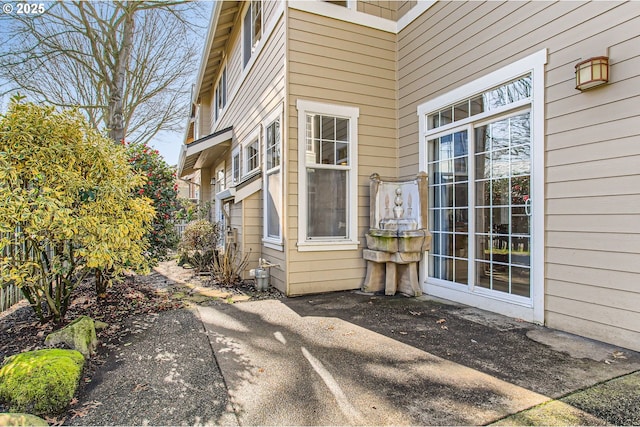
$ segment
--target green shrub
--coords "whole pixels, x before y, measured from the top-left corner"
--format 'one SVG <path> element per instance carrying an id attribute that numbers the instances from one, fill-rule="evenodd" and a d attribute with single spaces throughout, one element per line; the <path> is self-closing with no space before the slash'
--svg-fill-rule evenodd
<path id="1" fill-rule="evenodd" d="M 134 196 L 134 191 L 145 183 L 148 178 L 135 172 L 129 164 L 124 147 L 115 144 L 90 126 L 76 110 L 58 111 L 51 107 L 22 102 L 14 96 L 6 113 L 0 115 L 0 254 L 0 283 L 12 283 L 20 288 L 41 321 L 52 319 L 57 322 L 64 318 L 74 288 L 88 273 L 106 271 L 116 277 L 127 270 L 148 271 L 148 263 L 143 255 L 148 248 L 146 236 L 155 213 L 149 198 Z"/>
<path id="2" fill-rule="evenodd" d="M 152 227 L 145 237 L 150 243 L 145 255 L 153 265 L 166 258 L 169 250 L 175 249 L 178 242 L 178 236 L 175 230 L 174 222 L 179 205 L 177 194 L 177 189 L 175 168 L 168 165 L 158 151 L 144 144 L 126 144 L 130 164 L 133 168 L 147 178 L 146 182 L 137 189 L 135 194 L 145 197 L 153 201 L 153 205 L 155 209 L 155 216 L 152 222 Z"/>
<path id="3" fill-rule="evenodd" d="M 215 258 L 217 254 L 217 247 L 220 237 L 220 225 L 212 223 L 206 220 L 197 220 L 191 222 L 186 226 L 179 246 L 180 256 L 179 264 L 189 263 L 198 272 L 207 271 Z"/>

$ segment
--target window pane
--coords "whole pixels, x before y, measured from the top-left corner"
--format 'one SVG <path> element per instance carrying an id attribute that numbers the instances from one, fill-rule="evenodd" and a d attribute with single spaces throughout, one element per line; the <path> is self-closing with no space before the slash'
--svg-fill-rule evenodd
<path id="1" fill-rule="evenodd" d="M 322 164 L 328 164 L 335 165 L 335 142 L 331 141 L 327 141 L 323 140 L 321 144 L 321 150 Z"/>
<path id="2" fill-rule="evenodd" d="M 529 175 L 531 167 L 530 156 L 530 145 L 526 144 L 526 145 L 517 146 L 511 149 L 511 176 L 524 175 Z"/>
<path id="3" fill-rule="evenodd" d="M 509 150 L 507 149 L 492 152 L 491 156 L 492 158 L 492 166 L 491 173 L 493 178 L 508 177 L 510 172 L 509 167 Z"/>
<path id="4" fill-rule="evenodd" d="M 455 207 L 464 207 L 468 206 L 468 183 L 457 183 L 455 186 Z"/>
<path id="5" fill-rule="evenodd" d="M 349 119 L 337 118 L 336 121 L 336 141 L 340 141 L 347 142 L 349 141 Z"/>
<path id="6" fill-rule="evenodd" d="M 332 117 L 321 116 L 321 139 L 326 140 L 335 141 L 335 119 Z"/>
<path id="7" fill-rule="evenodd" d="M 525 99 L 531 96 L 532 88 L 532 80 L 530 75 L 529 75 L 506 85 L 505 89 L 506 93 L 506 99 L 507 103 L 512 103 L 520 100 Z"/>
<path id="8" fill-rule="evenodd" d="M 510 118 L 511 146 L 517 145 L 526 144 L 530 143 L 530 113 L 520 115 Z"/>
<path id="9" fill-rule="evenodd" d="M 258 168 L 258 141 L 255 141 L 246 147 L 245 151 L 246 165 L 246 169 L 245 173 L 249 172 L 257 168 Z"/>
<path id="10" fill-rule="evenodd" d="M 469 101 L 463 101 L 465 102 L 455 105 L 454 110 L 454 121 L 456 121 L 464 119 L 468 117 L 469 117 Z"/>
<path id="11" fill-rule="evenodd" d="M 252 47 L 252 43 L 251 14 L 251 6 L 244 17 L 243 24 L 243 66 L 246 66 L 251 56 Z"/>
<path id="12" fill-rule="evenodd" d="M 440 112 L 440 126 L 445 125 L 451 123 L 452 123 L 453 119 L 452 107 L 448 107 L 450 108 L 445 109 Z"/>
<path id="13" fill-rule="evenodd" d="M 266 131 L 267 145 L 267 170 L 271 169 L 280 165 L 280 123 L 279 119 L 268 126 Z"/>
<path id="14" fill-rule="evenodd" d="M 234 155 L 233 160 L 233 178 L 234 182 L 239 182 L 240 174 L 240 157 L 239 153 L 238 153 Z"/>
<path id="15" fill-rule="evenodd" d="M 526 297 L 530 297 L 530 269 L 522 267 L 515 267 L 515 266 L 511 268 L 511 285 L 513 294 L 520 295 Z"/>
<path id="16" fill-rule="evenodd" d="M 282 200 L 281 199 L 281 175 L 280 171 L 275 173 L 272 173 L 267 176 L 267 218 L 266 222 L 267 230 L 267 237 L 275 238 L 279 239 L 281 235 L 280 230 Z"/>
<path id="17" fill-rule="evenodd" d="M 307 173 L 308 196 L 307 235 L 309 239 L 328 237 L 348 237 L 347 222 L 347 170 L 314 169 L 308 168 Z"/>
<path id="18" fill-rule="evenodd" d="M 260 39 L 262 33 L 261 29 L 262 21 L 262 0 L 254 0 L 251 5 L 253 18 L 252 17 L 253 23 L 253 35 L 252 46 L 255 46 Z"/>
<path id="19" fill-rule="evenodd" d="M 476 153 L 480 153 L 489 151 L 491 149 L 490 144 L 489 130 L 487 126 L 483 126 L 476 128 L 475 133 L 476 148 L 475 149 Z"/>
<path id="20" fill-rule="evenodd" d="M 349 164 L 348 153 L 348 145 L 347 143 L 337 142 L 336 145 L 336 164 L 339 165 L 345 166 Z"/>
<path id="21" fill-rule="evenodd" d="M 429 131 L 430 130 L 436 128 L 440 126 L 439 117 L 439 113 L 434 113 L 436 114 L 429 115 L 427 119 L 427 123 Z"/>

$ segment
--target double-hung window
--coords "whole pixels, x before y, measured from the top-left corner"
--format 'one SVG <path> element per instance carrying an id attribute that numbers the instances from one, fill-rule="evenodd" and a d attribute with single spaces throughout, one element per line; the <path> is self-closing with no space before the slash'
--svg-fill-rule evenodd
<path id="1" fill-rule="evenodd" d="M 259 159 L 259 153 L 260 145 L 259 132 L 255 132 L 250 138 L 248 143 L 244 145 L 242 156 L 244 162 L 243 177 L 247 176 L 258 170 L 260 166 Z"/>
<path id="2" fill-rule="evenodd" d="M 281 132 L 281 107 L 265 119 L 264 126 L 265 155 L 264 164 L 265 175 L 264 178 L 264 205 L 263 209 L 264 215 L 264 242 L 278 245 L 282 245 L 282 177 L 281 154 L 282 135 Z M 280 249 L 280 246 L 274 248 Z"/>
<path id="3" fill-rule="evenodd" d="M 324 104 L 313 102 L 298 100 L 299 172 L 299 234 L 298 244 L 299 250 L 349 250 L 357 248 L 357 124 L 359 113 L 358 108 Z"/>
<path id="4" fill-rule="evenodd" d="M 241 174 L 240 152 L 240 148 L 239 146 L 234 149 L 232 156 L 232 177 L 234 186 L 240 182 Z"/>
<path id="5" fill-rule="evenodd" d="M 226 70 L 226 67 L 223 69 L 215 89 L 214 96 L 214 122 L 217 122 L 226 104 L 227 98 Z"/>
<path id="6" fill-rule="evenodd" d="M 262 35 L 262 0 L 251 0 L 243 19 L 243 66 L 247 65 L 252 55 L 254 50 Z"/>

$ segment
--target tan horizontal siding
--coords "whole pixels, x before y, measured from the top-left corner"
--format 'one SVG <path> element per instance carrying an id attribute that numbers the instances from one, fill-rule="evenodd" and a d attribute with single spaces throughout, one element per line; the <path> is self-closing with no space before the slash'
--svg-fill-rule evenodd
<path id="1" fill-rule="evenodd" d="M 593 180 L 589 180 L 551 183 L 546 186 L 546 193 L 545 195 L 547 199 L 560 198 L 583 197 L 596 197 L 610 195 L 617 195 L 638 194 L 638 177 L 637 176 L 626 176 L 620 177 L 604 178 Z"/>
<path id="2" fill-rule="evenodd" d="M 340 105 L 358 107 L 360 112 L 358 120 L 358 178 L 358 192 L 357 205 L 358 223 L 357 238 L 363 242 L 369 219 L 369 175 L 374 172 L 396 177 L 397 138 L 395 52 L 396 42 L 394 34 L 289 9 L 288 58 L 289 65 L 288 86 L 289 97 L 288 106 L 289 115 L 288 150 L 287 234 L 290 242 L 288 250 L 288 292 L 292 295 L 313 292 L 359 288 L 366 272 L 360 250 L 339 251 L 298 252 L 296 244 L 298 232 L 298 131 L 297 126 L 298 114 L 296 103 L 298 99 Z"/>
<path id="3" fill-rule="evenodd" d="M 640 273 L 640 254 L 636 253 L 609 252 L 547 247 L 546 256 L 547 262 L 561 263 L 574 266 L 581 266 L 633 273 Z"/>
<path id="4" fill-rule="evenodd" d="M 548 200 L 546 206 L 546 213 L 549 215 L 560 215 L 569 213 L 579 215 L 584 212 L 600 215 L 615 214 L 637 215 L 640 210 L 640 188 L 639 193 L 630 195 L 609 195 L 585 197 L 580 197 L 553 199 Z"/>
<path id="5" fill-rule="evenodd" d="M 640 333 L 634 330 L 629 330 L 618 327 L 613 328 L 609 325 L 600 323 L 591 319 L 585 319 L 554 311 L 548 310 L 546 315 L 549 325 L 563 325 L 562 329 L 568 332 L 583 336 L 592 337 L 599 337 L 600 340 L 611 343 L 615 345 L 631 349 L 636 351 L 640 351 Z M 561 302 L 559 309 L 563 312 Z"/>
<path id="6" fill-rule="evenodd" d="M 248 270 L 257 267 L 259 258 L 262 257 L 261 243 L 262 237 L 262 192 L 259 191 L 244 199 L 242 203 L 243 209 L 243 236 L 242 245 L 243 255 L 248 254 L 249 262 L 244 273 L 244 277 L 248 279 Z"/>
<path id="7" fill-rule="evenodd" d="M 638 221 L 638 214 L 611 214 L 607 215 L 586 213 L 581 213 L 577 214 L 548 215 L 548 220 L 547 231 L 578 231 L 591 232 L 614 233 L 640 233 L 640 221 Z"/>
<path id="8" fill-rule="evenodd" d="M 547 294 L 550 296 L 587 303 L 593 303 L 588 299 L 584 300 L 585 294 L 589 298 L 594 297 L 598 301 L 600 306 L 618 309 L 633 313 L 640 302 L 640 297 L 637 293 L 627 291 L 610 289 L 606 288 L 553 280 L 549 280 L 548 285 Z M 632 329 L 625 325 L 620 324 L 620 326 Z M 588 292 L 583 291 L 588 288 Z"/>
<path id="9" fill-rule="evenodd" d="M 640 144 L 637 144 L 637 137 L 633 128 L 633 123 L 624 124 L 615 122 L 615 126 L 611 126 L 611 130 L 608 134 L 604 132 L 599 138 L 608 138 L 592 143 L 586 142 L 582 139 L 573 141 L 574 145 L 564 148 L 560 148 L 547 151 L 546 163 L 549 168 L 558 166 L 599 161 L 605 158 L 610 159 L 614 159 L 629 156 L 636 156 L 640 155 Z M 640 117 L 635 117 L 630 121 L 636 121 L 640 127 Z"/>
<path id="10" fill-rule="evenodd" d="M 574 163 L 566 165 L 554 166 L 547 167 L 547 183 L 603 178 L 634 175 L 638 174 L 640 163 L 640 155 L 635 156 L 630 156 L 611 158 L 599 160 L 587 161 L 580 163 Z"/>
<path id="11" fill-rule="evenodd" d="M 640 207 L 640 128 L 640 71 L 640 7 L 632 2 L 438 2 L 398 35 L 398 100 L 399 176 L 408 176 L 418 171 L 418 105 L 541 49 L 547 48 L 545 107 L 545 212 L 546 320 L 548 325 L 601 340 L 618 342 L 635 349 L 640 346 L 640 288 Z M 604 87 L 585 92 L 575 90 L 574 65 L 582 59 L 605 54 L 609 48 L 611 82 Z"/>
<path id="12" fill-rule="evenodd" d="M 603 269 L 590 266 L 575 266 L 563 264 L 561 259 L 558 263 L 548 260 L 545 272 L 548 279 L 552 280 L 575 283 L 604 288 L 633 292 L 637 292 L 636 274 L 627 272 L 615 272 L 607 268 Z"/>

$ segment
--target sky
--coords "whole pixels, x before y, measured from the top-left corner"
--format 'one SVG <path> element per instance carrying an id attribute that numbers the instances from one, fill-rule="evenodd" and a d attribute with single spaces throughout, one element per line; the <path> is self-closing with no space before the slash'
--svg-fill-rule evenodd
<path id="1" fill-rule="evenodd" d="M 174 132 L 166 131 L 159 132 L 149 143 L 153 148 L 157 149 L 169 165 L 177 165 L 184 137 L 186 127 L 190 110 L 189 106 L 185 104 L 184 119 L 179 130 Z M 200 56 L 205 44 L 206 30 L 214 1 L 210 0 L 199 0 L 208 7 L 199 18 L 200 22 L 196 23 L 205 28 L 202 32 L 202 38 L 201 45 L 198 51 Z M 9 101 L 11 95 L 0 96 L 0 112 L 6 111 Z M 198 68 L 193 70 L 193 75 L 190 80 L 189 87 L 196 80 L 201 58 L 198 58 Z M 6 82 L 0 80 L 0 94 L 2 88 Z M 8 2 L 7 4 L 14 4 L 17 2 Z M 7 13 L 3 9 L 0 13 Z M 15 9 L 10 13 L 16 13 Z"/>

